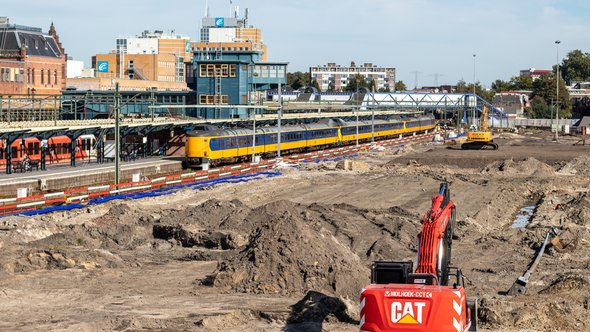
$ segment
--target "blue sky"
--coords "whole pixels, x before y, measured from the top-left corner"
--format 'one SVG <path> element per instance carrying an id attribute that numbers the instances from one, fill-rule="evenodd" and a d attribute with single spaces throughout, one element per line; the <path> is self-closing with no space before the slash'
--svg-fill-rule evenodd
<path id="1" fill-rule="evenodd" d="M 451 0 L 446 1 L 424 0 L 233 0 L 234 5 L 250 9 L 250 23 L 263 29 L 263 39 L 268 45 L 269 60 L 290 62 L 290 71 L 307 70 L 309 66 L 331 62 L 346 65 L 351 61 L 397 67 L 399 78 L 412 88 L 415 83 L 415 71 L 421 72 L 418 77 L 418 85 L 432 85 L 435 80 L 434 74 L 438 74 L 438 84 L 455 83 L 459 80 L 473 81 L 473 54 L 477 54 L 475 66 L 476 80 L 488 86 L 497 78 L 506 80 L 528 67 L 549 68 L 556 62 L 557 52 L 554 40 L 561 40 L 559 51 L 561 59 L 568 52 L 577 48 L 590 53 L 590 0 L 505 0 L 483 1 Z M 53 20 L 69 55 L 89 65 L 92 54 L 108 52 L 115 47 L 115 39 L 121 35 L 135 35 L 144 30 L 171 30 L 188 35 L 197 40 L 200 21 L 205 12 L 205 0 L 97 0 L 21 0 L 4 3 L 0 15 L 10 17 L 12 23 L 42 27 L 46 31 Z M 230 0 L 209 0 L 211 16 L 228 16 L 230 11 Z"/>

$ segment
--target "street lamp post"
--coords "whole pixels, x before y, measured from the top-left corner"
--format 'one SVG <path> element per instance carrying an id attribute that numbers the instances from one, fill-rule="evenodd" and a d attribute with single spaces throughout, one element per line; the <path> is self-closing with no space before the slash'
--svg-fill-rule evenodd
<path id="1" fill-rule="evenodd" d="M 474 104 L 472 116 L 472 124 L 475 124 L 476 108 L 477 104 L 476 89 L 476 54 L 473 54 L 473 90 Z"/>
<path id="2" fill-rule="evenodd" d="M 359 113 L 360 109 L 359 98 L 359 90 L 357 90 L 356 95 L 357 103 L 356 108 L 357 106 L 356 115 L 356 147 L 360 146 L 359 145 Z"/>
<path id="3" fill-rule="evenodd" d="M 375 139 L 374 121 L 375 103 L 375 94 L 374 96 L 375 91 L 375 87 L 373 85 L 373 92 L 372 99 L 373 97 L 371 111 L 372 111 L 371 116 L 371 135 L 372 133 L 371 142 L 373 143 Z"/>
<path id="4" fill-rule="evenodd" d="M 556 59 L 556 120 L 557 124 L 556 124 L 554 140 L 558 143 L 558 132 L 560 127 L 559 122 L 559 48 L 560 40 L 556 40 L 555 42 L 556 46 L 556 50 L 557 54 Z"/>
<path id="5" fill-rule="evenodd" d="M 279 78 L 278 87 L 278 107 L 277 132 L 277 158 L 281 158 L 281 124 L 282 110 L 282 93 L 281 78 Z"/>

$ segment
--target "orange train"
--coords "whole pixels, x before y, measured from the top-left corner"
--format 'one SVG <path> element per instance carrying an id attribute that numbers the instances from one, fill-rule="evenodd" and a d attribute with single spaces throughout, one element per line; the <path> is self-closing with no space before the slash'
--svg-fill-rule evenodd
<path id="1" fill-rule="evenodd" d="M 71 158 L 70 152 L 71 144 L 71 139 L 66 136 L 57 136 L 49 138 L 46 142 L 47 146 L 46 162 L 49 164 L 54 163 L 70 162 Z M 22 160 L 26 154 L 32 160 L 41 160 L 41 147 L 43 142 L 37 138 L 30 137 L 16 140 L 11 144 L 11 159 L 14 161 Z M 81 135 L 76 142 L 76 159 L 81 160 L 88 159 L 96 155 L 95 145 L 96 141 L 94 135 Z M 0 140 L 0 168 L 5 168 L 6 164 L 6 148 L 4 140 Z"/>

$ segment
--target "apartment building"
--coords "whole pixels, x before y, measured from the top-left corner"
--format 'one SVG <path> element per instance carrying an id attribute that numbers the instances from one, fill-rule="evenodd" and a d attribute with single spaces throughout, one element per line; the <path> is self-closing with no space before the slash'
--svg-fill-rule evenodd
<path id="1" fill-rule="evenodd" d="M 376 82 L 376 90 L 394 91 L 396 76 L 396 69 L 393 67 L 379 67 L 370 63 L 365 63 L 358 67 L 355 62 L 351 62 L 351 66 L 341 66 L 334 63 L 329 63 L 326 65 L 310 67 L 310 72 L 311 80 L 317 82 L 322 91 L 344 91 L 350 79 L 356 75 L 361 75 L 368 81 Z"/>

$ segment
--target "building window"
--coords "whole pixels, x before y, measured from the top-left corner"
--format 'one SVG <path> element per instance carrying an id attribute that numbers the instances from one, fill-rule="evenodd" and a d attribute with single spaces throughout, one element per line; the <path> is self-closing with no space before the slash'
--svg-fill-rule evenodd
<path id="1" fill-rule="evenodd" d="M 32 83 L 35 84 L 35 70 L 34 67 L 31 71 Z"/>
<path id="2" fill-rule="evenodd" d="M 216 94 L 214 95 L 210 95 L 201 94 L 199 97 L 200 104 L 212 105 L 215 104 L 228 104 L 228 95 L 220 95 Z"/>
<path id="3" fill-rule="evenodd" d="M 228 64 L 201 64 L 199 67 L 199 77 L 236 77 L 236 68 L 237 68 L 235 64 L 230 65 Z"/>
<path id="4" fill-rule="evenodd" d="M 54 84 L 57 85 L 58 85 L 58 74 L 57 70 L 54 70 Z"/>
<path id="5" fill-rule="evenodd" d="M 41 71 L 41 84 L 45 84 L 44 70 L 43 69 L 39 70 Z"/>

